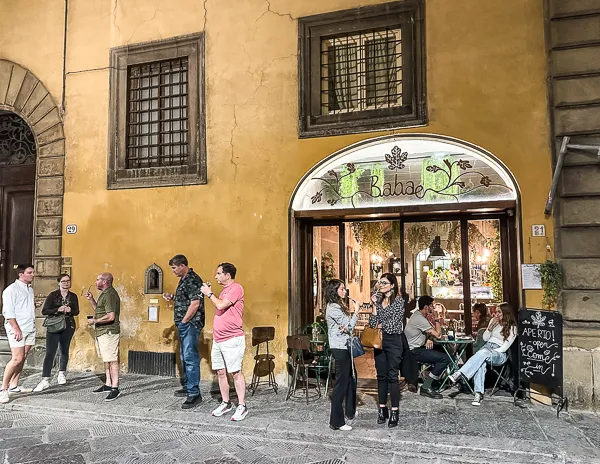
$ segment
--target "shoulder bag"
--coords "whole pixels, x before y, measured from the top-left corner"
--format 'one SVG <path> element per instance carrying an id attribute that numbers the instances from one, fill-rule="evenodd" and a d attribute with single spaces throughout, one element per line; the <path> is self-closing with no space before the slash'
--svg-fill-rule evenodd
<path id="1" fill-rule="evenodd" d="M 364 355 L 365 353 L 364 349 L 359 338 L 351 335 L 347 342 L 347 347 L 352 359 Z"/>
<path id="2" fill-rule="evenodd" d="M 61 333 L 67 328 L 67 324 L 66 319 L 64 314 L 59 314 L 52 316 L 47 316 L 44 321 L 43 325 L 46 329 L 48 333 Z"/>
<path id="3" fill-rule="evenodd" d="M 360 340 L 363 346 L 372 348 L 381 349 L 382 347 L 382 330 L 379 328 L 372 328 L 368 326 L 363 329 L 361 335 Z"/>

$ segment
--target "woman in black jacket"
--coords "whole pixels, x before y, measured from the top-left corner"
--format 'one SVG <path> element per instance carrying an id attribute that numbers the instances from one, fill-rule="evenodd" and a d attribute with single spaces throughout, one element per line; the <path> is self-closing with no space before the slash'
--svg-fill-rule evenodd
<path id="1" fill-rule="evenodd" d="M 66 329 L 59 333 L 46 333 L 46 351 L 43 364 L 42 379 L 33 392 L 39 392 L 49 388 L 51 372 L 57 350 L 60 346 L 60 360 L 58 377 L 57 382 L 60 386 L 66 384 L 66 371 L 68 362 L 70 343 L 76 328 L 74 316 L 79 315 L 79 307 L 77 295 L 69 291 L 71 284 L 70 276 L 66 274 L 61 274 L 58 278 L 59 288 L 48 295 L 46 299 L 41 313 L 46 316 L 53 316 L 64 314 L 66 322 Z"/>

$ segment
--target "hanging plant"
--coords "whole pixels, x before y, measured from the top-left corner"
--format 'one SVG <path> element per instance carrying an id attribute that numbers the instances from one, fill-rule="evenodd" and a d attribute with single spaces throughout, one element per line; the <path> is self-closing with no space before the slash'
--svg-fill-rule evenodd
<path id="1" fill-rule="evenodd" d="M 432 239 L 432 233 L 431 228 L 420 224 L 415 224 L 408 226 L 405 230 L 405 240 L 409 247 L 411 251 L 415 254 L 429 247 L 431 243 Z"/>
<path id="2" fill-rule="evenodd" d="M 321 273 L 323 285 L 327 281 L 328 281 L 337 277 L 337 271 L 335 265 L 335 261 L 331 252 L 327 252 L 322 255 L 321 268 Z"/>
<path id="3" fill-rule="evenodd" d="M 358 243 L 372 253 L 380 254 L 385 256 L 391 249 L 391 239 L 390 234 L 385 234 L 384 228 L 382 222 L 356 222 L 351 224 L 352 231 Z"/>
<path id="4" fill-rule="evenodd" d="M 454 222 L 448 233 L 448 237 L 447 242 L 448 242 L 447 251 L 454 254 L 459 255 L 461 254 L 461 231 L 460 222 Z M 478 247 L 484 247 L 487 241 L 484 235 L 479 230 L 476 224 L 472 223 L 468 223 L 469 248 Z"/>
<path id="5" fill-rule="evenodd" d="M 562 290 L 563 275 L 559 264 L 550 260 L 548 260 L 539 266 L 539 273 L 541 277 L 543 293 L 542 306 L 547 309 L 552 309 L 557 307 L 560 294 Z"/>

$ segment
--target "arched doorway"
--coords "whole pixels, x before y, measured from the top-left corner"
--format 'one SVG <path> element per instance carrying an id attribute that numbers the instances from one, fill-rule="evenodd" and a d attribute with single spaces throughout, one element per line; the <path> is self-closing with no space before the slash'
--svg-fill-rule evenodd
<path id="1" fill-rule="evenodd" d="M 411 299 L 427 294 L 435 297 L 447 319 L 454 319 L 466 334 L 471 333 L 474 323 L 470 315 L 473 303 L 483 303 L 492 308 L 498 301 L 509 301 L 516 310 L 520 302 L 518 267 L 521 260 L 519 237 L 519 192 L 517 184 L 509 170 L 489 152 L 470 143 L 449 137 L 429 134 L 408 134 L 379 137 L 354 144 L 331 155 L 311 169 L 298 184 L 290 201 L 290 258 L 289 325 L 290 333 L 300 332 L 323 311 L 322 286 L 327 279 L 334 277 L 344 281 L 354 299 L 365 303 L 365 315 L 359 317 L 359 329 L 368 319 L 367 304 L 374 285 L 383 272 L 392 272 Z"/>
<path id="2" fill-rule="evenodd" d="M 15 279 L 14 266 L 20 263 L 27 263 L 32 262 L 33 244 L 33 235 L 36 147 L 32 131 L 23 119 L 15 114 L 0 110 L 0 288 L 4 289 L 8 285 Z"/>
<path id="3" fill-rule="evenodd" d="M 64 190 L 65 143 L 63 124 L 60 111 L 46 86 L 32 73 L 16 63 L 6 60 L 0 60 L 0 115 L 6 128 L 0 135 L 0 144 L 4 145 L 5 161 L 2 168 L 2 182 L 16 184 L 4 192 L 9 196 L 2 199 L 3 222 L 7 214 L 12 215 L 9 225 L 23 228 L 14 244 L 9 242 L 17 237 L 17 232 L 2 230 L 2 240 L 9 240 L 8 247 L 3 242 L 3 275 L 0 290 L 15 277 L 12 268 L 15 263 L 22 260 L 33 261 L 36 273 L 34 288 L 36 295 L 45 295 L 56 287 L 56 277 L 61 273 L 63 194 Z M 40 319 L 37 323 L 39 337 L 44 337 Z M 28 149 L 23 148 L 23 144 L 30 144 Z"/>

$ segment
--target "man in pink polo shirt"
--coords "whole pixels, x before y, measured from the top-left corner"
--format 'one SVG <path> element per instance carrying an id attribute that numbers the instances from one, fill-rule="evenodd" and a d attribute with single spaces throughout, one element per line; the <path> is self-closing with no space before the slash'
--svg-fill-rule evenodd
<path id="1" fill-rule="evenodd" d="M 231 419 L 236 422 L 242 420 L 249 414 L 245 402 L 246 383 L 242 370 L 242 362 L 245 350 L 245 335 L 242 327 L 244 307 L 244 291 L 241 285 L 234 281 L 236 274 L 236 268 L 233 264 L 225 262 L 220 264 L 217 269 L 215 278 L 223 288 L 218 298 L 211 290 L 210 283 L 205 282 L 201 288 L 201 292 L 211 301 L 216 308 L 213 325 L 213 343 L 211 352 L 212 368 L 217 371 L 218 381 L 223 402 L 211 414 L 218 417 L 233 409 L 229 394 L 228 373 L 232 374 L 238 399 L 238 405 Z"/>

